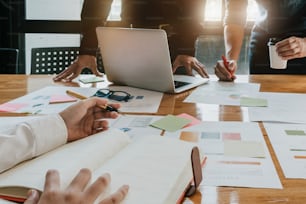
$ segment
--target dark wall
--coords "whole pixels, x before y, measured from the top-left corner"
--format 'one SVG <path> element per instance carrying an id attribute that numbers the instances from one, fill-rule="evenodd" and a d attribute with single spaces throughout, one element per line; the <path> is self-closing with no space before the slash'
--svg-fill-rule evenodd
<path id="1" fill-rule="evenodd" d="M 19 34 L 24 32 L 22 30 L 24 19 L 24 0 L 0 0 L 0 50 L 1 48 L 0 57 L 1 61 L 0 62 L 0 73 L 24 73 L 24 67 L 23 58 L 21 54 L 24 46 L 24 42 L 19 39 L 24 35 Z"/>
<path id="2" fill-rule="evenodd" d="M 9 14 L 11 9 L 7 3 L 2 0 L 0 0 L 0 36 L 0 47 L 9 47 L 9 35 L 10 31 L 9 18 Z"/>
<path id="3" fill-rule="evenodd" d="M 19 47 L 18 40 L 18 34 L 20 31 L 21 33 L 24 16 L 24 1 L 22 0 L 0 0 L 0 23 L 1 27 L 0 34 L 0 47 L 14 48 L 18 48 Z"/>

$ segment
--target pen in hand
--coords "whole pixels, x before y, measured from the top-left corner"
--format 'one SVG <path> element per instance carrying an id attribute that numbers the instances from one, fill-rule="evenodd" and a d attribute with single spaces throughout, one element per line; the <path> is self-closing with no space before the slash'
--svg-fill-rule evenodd
<path id="1" fill-rule="evenodd" d="M 233 76 L 233 69 L 232 71 L 229 67 L 229 62 L 223 54 L 222 57 L 223 63 L 225 67 L 230 74 L 230 78 L 234 77 Z"/>
<path id="2" fill-rule="evenodd" d="M 68 90 L 65 92 L 69 95 L 82 100 L 85 99 L 89 98 L 73 91 L 69 90 Z M 110 111 L 119 112 L 118 109 L 115 108 L 109 105 L 105 105 L 103 106 L 98 106 L 101 108 L 107 111 L 112 112 Z"/>

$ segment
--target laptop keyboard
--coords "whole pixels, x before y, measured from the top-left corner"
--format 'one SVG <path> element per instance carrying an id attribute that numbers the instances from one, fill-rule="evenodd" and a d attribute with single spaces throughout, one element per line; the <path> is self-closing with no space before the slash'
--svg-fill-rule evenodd
<path id="1" fill-rule="evenodd" d="M 179 81 L 174 81 L 175 88 L 179 88 L 186 85 L 190 84 L 191 83 Z"/>

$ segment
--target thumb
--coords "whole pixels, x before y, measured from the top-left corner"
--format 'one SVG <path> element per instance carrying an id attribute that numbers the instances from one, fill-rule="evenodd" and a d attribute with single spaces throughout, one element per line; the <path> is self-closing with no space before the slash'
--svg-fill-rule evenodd
<path id="1" fill-rule="evenodd" d="M 35 190 L 29 190 L 28 193 L 26 201 L 25 200 L 24 204 L 37 204 L 39 200 L 39 193 Z"/>
<path id="2" fill-rule="evenodd" d="M 97 66 L 91 69 L 94 75 L 99 76 L 103 76 L 103 72 L 102 74 L 98 69 Z"/>
<path id="3" fill-rule="evenodd" d="M 94 75 L 102 77 L 103 75 L 103 73 L 102 73 L 97 70 L 96 69 L 93 73 Z"/>
<path id="4" fill-rule="evenodd" d="M 229 64 L 229 69 L 233 72 L 235 72 L 237 68 L 237 64 L 235 60 L 231 60 Z"/>

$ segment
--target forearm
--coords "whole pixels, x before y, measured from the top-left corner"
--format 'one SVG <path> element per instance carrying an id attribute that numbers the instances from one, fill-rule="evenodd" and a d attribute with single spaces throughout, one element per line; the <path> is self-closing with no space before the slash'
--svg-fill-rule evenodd
<path id="1" fill-rule="evenodd" d="M 92 55 L 95 56 L 98 45 L 96 34 L 96 27 L 100 26 L 104 26 L 110 11 L 112 2 L 114 0 L 85 0 L 83 4 L 81 15 L 81 33 L 82 35 L 80 49 L 80 54 Z"/>
<path id="2" fill-rule="evenodd" d="M 239 58 L 240 52 L 244 37 L 244 27 L 239 25 L 225 25 L 224 30 L 224 36 L 225 50 L 227 58 L 231 60 L 236 60 L 236 62 Z"/>
<path id="3" fill-rule="evenodd" d="M 17 164 L 28 159 L 35 157 L 51 150 L 61 145 L 66 143 L 67 139 L 67 132 L 65 124 L 61 117 L 58 115 L 54 115 L 50 116 L 42 116 L 42 118 L 34 119 L 17 125 L 15 129 L 11 132 L 4 134 L 0 134 L 0 172 L 12 167 Z"/>

